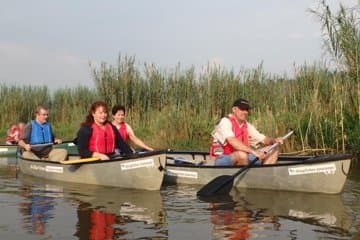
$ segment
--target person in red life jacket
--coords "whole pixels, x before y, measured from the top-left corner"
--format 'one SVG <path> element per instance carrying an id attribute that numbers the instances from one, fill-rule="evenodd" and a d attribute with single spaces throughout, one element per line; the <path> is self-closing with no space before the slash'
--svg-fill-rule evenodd
<path id="1" fill-rule="evenodd" d="M 112 108 L 112 113 L 113 119 L 112 123 L 118 130 L 123 139 L 129 144 L 129 140 L 137 146 L 141 148 L 149 151 L 153 151 L 154 149 L 145 144 L 142 140 L 137 137 L 134 132 L 130 125 L 125 122 L 125 107 L 120 105 L 117 105 Z"/>
<path id="2" fill-rule="evenodd" d="M 258 158 L 258 164 L 273 164 L 277 162 L 279 152 L 277 148 L 268 153 L 265 153 L 268 146 L 273 144 L 276 142 L 282 144 L 283 142 L 282 138 L 275 138 L 266 136 L 258 131 L 254 126 L 247 121 L 247 117 L 249 113 L 250 106 L 247 100 L 240 97 L 239 99 L 235 100 L 232 107 L 232 113 L 225 117 L 223 117 L 217 125 L 212 133 L 214 140 L 222 145 L 223 149 L 223 153 L 215 160 L 215 165 L 246 165 Z M 258 149 L 253 148 L 260 144 L 266 145 L 265 147 Z"/>
<path id="3" fill-rule="evenodd" d="M 19 139 L 18 136 L 18 129 L 16 124 L 14 123 L 12 123 L 7 131 L 7 137 L 6 144 L 10 145 L 17 144 Z"/>
<path id="4" fill-rule="evenodd" d="M 108 109 L 106 104 L 101 101 L 97 101 L 92 104 L 90 108 L 87 116 L 85 122 L 82 123 L 80 128 L 77 134 L 77 143 L 79 155 L 83 158 L 98 158 L 102 160 L 108 160 L 113 157 L 114 157 L 116 153 L 116 149 L 120 149 L 121 154 L 132 154 L 133 152 L 129 145 L 124 141 L 120 135 L 119 131 L 108 120 Z"/>
<path id="5" fill-rule="evenodd" d="M 49 111 L 47 107 L 43 106 L 37 106 L 35 113 L 35 119 L 30 122 L 26 124 L 22 132 L 21 137 L 18 144 L 22 151 L 22 155 L 24 158 L 37 159 L 35 160 L 44 159 L 54 161 L 64 161 L 67 157 L 67 149 L 54 149 L 52 144 L 58 144 L 63 143 L 61 139 L 56 138 L 51 126 L 48 121 Z"/>

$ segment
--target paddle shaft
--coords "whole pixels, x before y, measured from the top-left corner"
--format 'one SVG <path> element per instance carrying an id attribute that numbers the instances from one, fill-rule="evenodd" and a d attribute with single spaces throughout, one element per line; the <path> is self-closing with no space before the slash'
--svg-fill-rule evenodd
<path id="1" fill-rule="evenodd" d="M 258 157 L 257 157 L 252 161 L 245 167 L 239 170 L 239 171 L 232 175 L 232 179 L 231 179 L 228 181 L 232 180 L 244 171 L 248 169 L 249 167 L 253 166 L 258 159 Z M 269 147 L 265 153 L 266 154 L 270 152 L 279 145 L 279 142 L 276 142 Z M 283 140 L 287 139 L 288 137 L 292 135 L 294 131 L 292 130 L 282 137 Z M 226 184 L 226 183 L 227 182 L 223 183 Z"/>
<path id="2" fill-rule="evenodd" d="M 45 143 L 41 144 L 35 144 L 29 145 L 32 147 L 40 147 L 51 146 L 55 144 L 53 143 Z"/>
<path id="3" fill-rule="evenodd" d="M 239 170 L 239 171 L 232 175 L 232 178 L 229 180 L 232 180 L 244 171 L 246 170 L 250 167 L 254 165 L 259 158 L 257 157 L 252 161 L 245 167 Z M 269 153 L 270 152 L 279 145 L 279 142 L 276 142 L 270 146 L 265 152 L 265 154 Z M 282 137 L 283 141 L 293 134 L 294 131 L 292 130 Z M 224 184 L 226 184 L 225 182 Z"/>
<path id="4" fill-rule="evenodd" d="M 279 145 L 279 142 L 277 142 L 275 143 L 268 148 L 266 152 L 265 150 L 265 154 L 266 154 L 270 152 Z M 291 136 L 294 132 L 294 130 L 289 131 L 286 135 L 285 134 L 282 138 L 282 140 L 284 140 Z"/>
<path id="5" fill-rule="evenodd" d="M 31 147 L 42 147 L 56 145 L 64 144 L 73 143 L 73 141 L 69 140 L 65 141 L 64 141 L 60 143 L 52 143 L 54 142 L 48 143 L 36 144 L 32 144 Z"/>
<path id="6" fill-rule="evenodd" d="M 79 159 L 65 160 L 59 162 L 62 164 L 66 164 L 64 165 L 73 164 L 77 164 L 91 162 L 100 160 L 99 158 L 95 158 L 91 157 L 93 158 L 85 158 Z"/>
<path id="7" fill-rule="evenodd" d="M 256 158 L 252 161 L 246 166 L 242 168 L 234 174 L 230 176 L 226 175 L 222 175 L 217 177 L 212 180 L 207 184 L 200 189 L 197 193 L 198 196 L 208 197 L 214 195 L 220 191 L 221 189 L 223 194 L 228 193 L 229 193 L 233 185 L 233 180 L 239 175 L 254 165 L 258 158 Z M 278 146 L 279 142 L 276 142 L 267 149 L 266 153 L 268 153 Z M 291 131 L 282 137 L 283 141 L 284 140 L 291 136 L 294 132 L 292 129 Z"/>

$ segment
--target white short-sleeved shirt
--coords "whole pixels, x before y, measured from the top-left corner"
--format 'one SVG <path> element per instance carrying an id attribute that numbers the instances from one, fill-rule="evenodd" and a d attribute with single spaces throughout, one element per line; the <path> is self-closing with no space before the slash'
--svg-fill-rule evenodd
<path id="1" fill-rule="evenodd" d="M 219 141 L 221 144 L 225 145 L 226 143 L 226 139 L 230 137 L 235 137 L 235 135 L 232 129 L 232 124 L 230 119 L 224 116 L 216 126 L 212 134 L 215 140 Z M 253 125 L 247 122 L 248 129 L 249 143 L 251 146 L 255 147 L 264 140 L 266 136 L 265 135 L 260 133 Z M 242 126 L 241 124 L 240 127 Z"/>

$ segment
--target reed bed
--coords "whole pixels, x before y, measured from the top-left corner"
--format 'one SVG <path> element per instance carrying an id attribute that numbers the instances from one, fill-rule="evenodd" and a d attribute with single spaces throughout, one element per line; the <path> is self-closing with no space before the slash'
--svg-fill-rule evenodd
<path id="1" fill-rule="evenodd" d="M 264 72 L 261 63 L 257 69 L 234 71 L 218 66 L 209 65 L 198 74 L 194 67 L 182 70 L 179 64 L 171 71 L 162 70 L 152 64 L 137 65 L 134 57 L 119 57 L 117 64 L 113 65 L 103 64 L 97 69 L 93 68 L 93 77 L 97 88 L 78 87 L 74 89 L 58 89 L 51 95 L 46 87 L 31 87 L 1 86 L 0 95 L 3 103 L 0 107 L 3 114 L 0 117 L 1 132 L 3 137 L 10 122 L 19 121 L 28 121 L 33 118 L 35 107 L 39 104 L 44 104 L 50 107 L 50 117 L 57 135 L 65 139 L 73 139 L 92 102 L 100 99 L 106 101 L 108 105 L 123 104 L 127 107 L 127 120 L 134 128 L 138 136 L 156 148 L 190 149 L 207 150 L 211 141 L 210 133 L 217 121 L 231 111 L 231 105 L 235 98 L 242 97 L 249 99 L 253 108 L 250 113 L 249 120 L 265 133 L 274 136 L 279 136 L 287 132 L 289 128 L 294 128 L 298 134 L 283 146 L 284 152 L 304 152 L 316 149 L 328 152 L 358 151 L 360 131 L 357 112 L 353 109 L 348 96 L 347 74 L 330 72 L 319 65 L 298 67 L 295 77 L 291 79 L 284 76 L 271 75 Z M 355 87 L 351 91 L 359 91 Z"/>

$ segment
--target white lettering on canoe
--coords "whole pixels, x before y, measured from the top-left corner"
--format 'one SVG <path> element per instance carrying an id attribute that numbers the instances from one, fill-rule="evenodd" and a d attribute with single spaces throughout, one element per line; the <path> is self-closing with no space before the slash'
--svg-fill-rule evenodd
<path id="1" fill-rule="evenodd" d="M 330 163 L 332 164 L 325 164 L 309 166 L 298 167 L 294 167 L 288 168 L 289 175 L 297 175 L 310 174 L 323 173 L 326 175 L 331 174 L 335 174 L 336 170 L 336 167 L 334 163 Z"/>
<path id="2" fill-rule="evenodd" d="M 69 148 L 70 147 L 75 146 L 75 144 L 73 143 L 68 143 Z"/>
<path id="3" fill-rule="evenodd" d="M 198 173 L 196 172 L 189 171 L 185 171 L 175 170 L 167 169 L 165 173 L 166 175 L 171 176 L 186 178 L 189 178 L 198 179 Z"/>
<path id="4" fill-rule="evenodd" d="M 41 171 L 45 171 L 45 168 L 41 166 L 37 165 L 30 165 L 30 169 Z"/>
<path id="5" fill-rule="evenodd" d="M 0 152 L 6 152 L 10 150 L 7 148 L 0 148 Z"/>
<path id="6" fill-rule="evenodd" d="M 63 167 L 50 166 L 46 166 L 45 169 L 46 172 L 63 173 Z"/>
<path id="7" fill-rule="evenodd" d="M 154 161 L 151 157 L 151 159 L 147 159 L 134 161 L 129 162 L 120 164 L 121 168 L 121 170 L 127 170 L 139 168 L 148 167 L 154 167 Z"/>
<path id="8" fill-rule="evenodd" d="M 37 170 L 37 171 L 52 172 L 59 173 L 63 173 L 63 167 L 49 166 L 45 166 L 45 167 L 38 165 L 30 165 L 30 169 Z"/>

